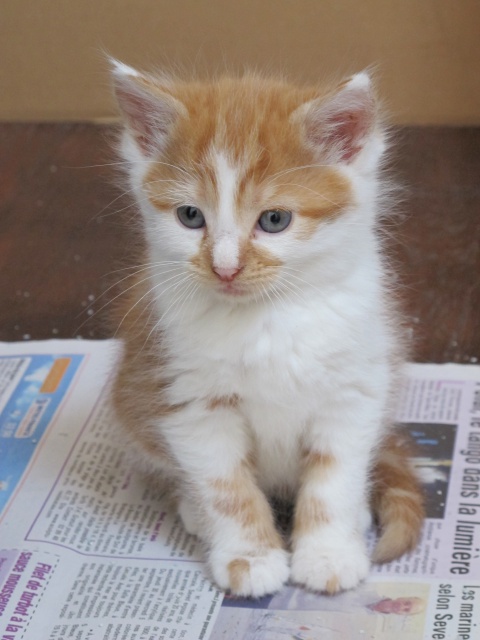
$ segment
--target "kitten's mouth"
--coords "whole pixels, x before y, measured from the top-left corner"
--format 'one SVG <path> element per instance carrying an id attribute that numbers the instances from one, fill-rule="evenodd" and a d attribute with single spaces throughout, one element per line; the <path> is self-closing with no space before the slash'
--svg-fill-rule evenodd
<path id="1" fill-rule="evenodd" d="M 242 287 L 232 282 L 232 283 L 227 282 L 222 284 L 221 288 L 220 286 L 220 291 L 224 294 L 235 297 L 239 296 L 243 296 L 247 293 Z"/>

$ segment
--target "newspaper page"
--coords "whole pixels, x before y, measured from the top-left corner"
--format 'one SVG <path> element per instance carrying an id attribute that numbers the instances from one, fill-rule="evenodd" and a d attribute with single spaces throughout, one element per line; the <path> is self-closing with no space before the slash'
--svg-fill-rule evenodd
<path id="1" fill-rule="evenodd" d="M 150 483 L 129 465 L 115 435 L 114 421 L 107 397 L 119 346 L 115 341 L 54 341 L 0 344 L 0 640 L 156 640 L 183 638 L 190 640 L 348 639 L 352 638 L 460 640 L 480 639 L 480 367 L 469 365 L 410 365 L 396 417 L 417 444 L 415 463 L 425 487 L 427 515 L 422 540 L 415 552 L 381 567 L 373 567 L 369 579 L 357 589 L 334 596 L 317 595 L 287 584 L 280 593 L 256 600 L 234 598 L 220 592 L 209 579 L 198 540 L 187 534 L 163 495 L 162 488 Z"/>

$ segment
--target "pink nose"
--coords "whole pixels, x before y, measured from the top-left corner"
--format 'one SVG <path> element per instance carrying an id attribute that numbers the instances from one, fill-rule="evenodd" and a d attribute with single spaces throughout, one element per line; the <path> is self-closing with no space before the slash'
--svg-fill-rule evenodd
<path id="1" fill-rule="evenodd" d="M 228 282 L 232 281 L 237 275 L 240 272 L 241 268 L 225 268 L 213 267 L 213 271 L 216 273 L 220 280 Z"/>

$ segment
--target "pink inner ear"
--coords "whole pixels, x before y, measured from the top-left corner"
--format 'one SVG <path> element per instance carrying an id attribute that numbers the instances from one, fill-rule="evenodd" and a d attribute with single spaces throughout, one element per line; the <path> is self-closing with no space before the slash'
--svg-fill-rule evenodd
<path id="1" fill-rule="evenodd" d="M 336 114 L 332 117 L 327 119 L 324 136 L 322 136 L 324 143 L 339 150 L 341 161 L 348 161 L 355 157 L 360 151 L 373 123 L 373 113 L 365 109 L 359 109 Z"/>
<path id="2" fill-rule="evenodd" d="M 336 161 L 347 162 L 353 159 L 362 149 L 373 128 L 375 119 L 375 103 L 368 89 L 351 89 L 347 88 L 325 104 L 317 104 L 313 103 L 306 117 L 306 131 L 308 140 L 317 147 L 330 153 Z"/>
<path id="3" fill-rule="evenodd" d="M 132 130 L 142 150 L 147 151 L 154 133 L 153 128 L 152 105 L 145 97 L 117 87 L 117 98 L 120 106 L 126 118 L 127 124 Z"/>
<path id="4" fill-rule="evenodd" d="M 124 115 L 127 125 L 143 153 L 147 155 L 161 148 L 170 131 L 172 125 L 177 115 L 174 101 L 167 96 L 150 94 L 137 84 L 135 78 L 122 78 L 116 80 L 116 94 L 119 105 Z"/>

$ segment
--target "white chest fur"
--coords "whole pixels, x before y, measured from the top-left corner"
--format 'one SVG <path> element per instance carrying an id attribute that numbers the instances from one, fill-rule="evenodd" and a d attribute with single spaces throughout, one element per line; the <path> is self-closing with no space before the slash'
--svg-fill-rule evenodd
<path id="1" fill-rule="evenodd" d="M 207 307 L 190 315 L 187 308 L 182 321 L 169 328 L 169 374 L 174 381 L 169 392 L 172 403 L 196 402 L 203 403 L 210 398 L 237 396 L 240 400 L 237 410 L 242 414 L 258 460 L 259 483 L 266 491 L 282 486 L 295 490 L 299 475 L 298 468 L 302 443 L 312 422 L 328 412 L 328 405 L 341 403 L 343 393 L 346 399 L 352 389 L 362 385 L 369 395 L 378 395 L 380 402 L 385 395 L 387 385 L 380 381 L 386 370 L 386 332 L 380 321 L 374 297 L 344 291 L 320 298 L 310 297 L 308 303 L 289 301 L 288 306 L 273 305 Z"/>

